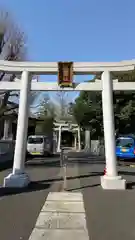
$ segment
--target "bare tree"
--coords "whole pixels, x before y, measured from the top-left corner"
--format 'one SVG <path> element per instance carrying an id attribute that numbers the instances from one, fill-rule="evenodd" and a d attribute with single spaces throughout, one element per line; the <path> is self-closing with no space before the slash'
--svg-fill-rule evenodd
<path id="1" fill-rule="evenodd" d="M 13 21 L 9 13 L 5 11 L 1 11 L 0 14 L 0 58 L 1 60 L 14 61 L 22 61 L 26 59 L 26 51 L 25 36 L 24 34 Z M 13 96 L 17 97 L 19 96 L 19 92 L 4 91 L 0 91 L 0 116 L 4 116 L 3 115 L 6 110 L 6 107 L 10 96 L 14 97 Z M 8 74 L 3 71 L 4 72 L 0 72 L 0 81 L 10 81 L 10 82 L 14 81 L 15 77 L 20 77 L 19 75 L 13 74 Z M 35 93 L 32 93 L 31 96 L 33 100 L 35 98 L 33 97 Z"/>
<path id="2" fill-rule="evenodd" d="M 2 60 L 13 61 L 18 61 L 24 59 L 24 52 L 25 54 L 24 48 L 25 44 L 24 39 L 24 33 L 19 30 L 15 25 L 12 20 L 8 12 L 2 11 L 0 13 L 0 59 Z M 9 98 L 12 94 L 13 97 L 13 93 L 12 93 L 8 91 L 1 91 L 0 94 L 0 115 L 3 115 Z M 15 74 L 7 74 L 4 72 L 0 72 L 0 81 L 14 81 L 14 80 L 16 76 Z M 14 94 L 17 95 L 17 93 Z"/>
<path id="3" fill-rule="evenodd" d="M 47 116 L 52 117 L 54 118 L 55 116 L 55 107 L 53 103 L 50 98 L 49 94 L 45 94 L 44 98 L 43 99 L 39 104 L 39 108 L 38 112 L 40 116 L 42 116 L 44 118 L 49 117 Z"/>
<path id="4" fill-rule="evenodd" d="M 57 100 L 60 106 L 60 115 L 61 119 L 63 116 L 64 118 L 67 113 L 67 103 L 68 105 L 67 100 L 68 93 L 64 91 L 60 91 L 56 93 L 56 102 Z"/>

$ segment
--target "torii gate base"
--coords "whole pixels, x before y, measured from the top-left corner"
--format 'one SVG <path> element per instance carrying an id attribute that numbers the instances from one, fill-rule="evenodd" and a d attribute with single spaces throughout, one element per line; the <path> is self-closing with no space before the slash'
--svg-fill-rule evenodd
<path id="1" fill-rule="evenodd" d="M 18 188 L 27 187 L 29 185 L 30 181 L 30 180 L 29 176 L 25 173 L 19 174 L 14 174 L 12 173 L 10 174 L 6 177 L 4 179 L 3 187 L 14 188 Z"/>
<path id="2" fill-rule="evenodd" d="M 104 126 L 105 151 L 106 163 L 106 175 L 101 177 L 101 185 L 103 189 L 126 189 L 126 181 L 122 177 L 118 175 L 116 163 L 115 144 L 115 129 L 114 125 L 113 102 L 113 95 L 112 97 L 113 90 L 135 90 L 135 83 L 125 82 L 118 82 L 118 80 L 112 81 L 111 77 L 111 73 L 133 71 L 135 66 L 135 61 L 121 61 L 123 62 L 111 63 L 74 63 L 74 74 L 101 74 L 101 81 L 97 80 L 94 82 L 88 82 L 76 84 L 71 88 L 65 88 L 64 91 L 102 91 L 103 122 Z M 58 74 L 58 67 L 57 63 L 40 63 L 22 62 L 0 61 L 0 71 L 4 72 L 15 73 L 22 73 L 22 77 L 21 81 L 13 82 L 0 82 L 0 90 L 7 90 L 11 91 L 15 90 L 20 91 L 20 99 L 18 119 L 16 141 L 15 151 L 14 158 L 13 170 L 11 174 L 4 178 L 4 187 L 24 187 L 28 185 L 30 181 L 29 176 L 25 172 L 25 157 L 27 141 L 28 112 L 28 98 L 30 90 L 39 91 L 59 91 L 64 90 L 59 87 L 57 83 L 32 82 L 29 78 L 33 74 Z"/>
<path id="3" fill-rule="evenodd" d="M 123 180 L 121 176 L 117 176 L 114 178 L 113 176 L 112 178 L 106 175 L 103 176 L 101 176 L 101 185 L 103 189 L 116 189 L 121 190 L 126 188 L 126 181 L 124 178 Z"/>

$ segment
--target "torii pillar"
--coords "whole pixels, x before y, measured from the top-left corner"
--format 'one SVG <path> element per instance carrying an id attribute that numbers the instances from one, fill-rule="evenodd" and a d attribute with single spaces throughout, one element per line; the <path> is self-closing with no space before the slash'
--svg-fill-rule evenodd
<path id="1" fill-rule="evenodd" d="M 125 189 L 126 187 L 126 180 L 122 179 L 122 177 L 118 176 L 116 160 L 115 141 L 115 131 L 114 122 L 113 103 L 113 82 L 111 78 L 111 73 L 107 70 L 102 73 L 102 99 L 103 117 L 104 133 L 105 147 L 106 173 L 105 175 L 101 177 L 101 185 L 103 189 Z"/>

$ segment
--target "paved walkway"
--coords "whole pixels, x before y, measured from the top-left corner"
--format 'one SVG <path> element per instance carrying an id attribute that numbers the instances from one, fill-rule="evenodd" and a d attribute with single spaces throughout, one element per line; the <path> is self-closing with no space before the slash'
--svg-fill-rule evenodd
<path id="1" fill-rule="evenodd" d="M 127 240 L 131 240 L 135 239 L 135 209 L 134 205 L 135 201 L 135 168 L 119 167 L 119 174 L 128 180 L 130 188 L 125 191 L 121 190 L 112 191 L 106 190 L 101 189 L 100 184 L 100 177 L 103 173 L 104 164 L 83 164 L 81 163 L 73 166 L 71 165 L 68 169 L 67 191 L 72 192 L 81 191 L 83 195 L 86 214 L 88 233 L 89 231 L 89 238 L 93 240 L 120 240 L 118 239 Z"/>
<path id="2" fill-rule="evenodd" d="M 85 212 L 80 212 L 83 215 L 81 223 L 84 227 L 85 233 L 88 231 L 88 235 L 86 234 L 86 239 L 89 234 L 89 239 L 96 240 L 120 240 L 118 239 L 127 240 L 131 240 L 135 239 L 135 229 L 134 225 L 135 221 L 135 168 L 123 167 L 119 167 L 119 174 L 128 180 L 129 186 L 131 188 L 124 191 L 116 191 L 102 190 L 100 186 L 100 176 L 103 174 L 104 164 L 101 160 L 93 158 L 91 159 L 81 158 L 73 161 L 69 161 L 67 169 L 67 180 L 66 189 L 69 194 L 73 194 L 76 193 L 83 197 L 84 206 Z M 58 214 L 52 212 L 52 208 L 49 192 L 59 192 L 63 190 L 62 171 L 61 172 L 58 164 L 49 164 L 44 164 L 40 166 L 31 165 L 27 166 L 27 170 L 30 175 L 33 182 L 32 183 L 29 189 L 25 189 L 23 192 L 17 192 L 13 193 L 0 191 L 0 214 L 2 221 L 0 221 L 0 238 L 3 240 L 29 240 L 32 231 L 35 227 L 36 222 L 42 208 L 42 211 L 41 215 L 47 217 L 47 211 L 51 215 L 51 219 Z M 50 230 L 47 230 L 48 225 L 44 224 L 42 231 L 46 231 L 47 234 L 54 233 L 54 225 L 56 223 L 63 228 L 67 225 L 60 221 L 53 221 L 52 225 L 50 221 L 50 226 L 53 226 Z M 62 212 L 61 208 L 65 208 L 62 202 L 57 199 L 52 203 L 54 204 L 53 208 L 57 209 L 59 217 Z M 6 175 L 9 170 L 5 170 L 0 172 L 0 182 L 5 175 Z M 61 229 L 57 229 L 57 233 L 60 240 Z M 68 205 L 70 205 L 69 200 L 63 201 Z M 73 215 L 73 207 L 69 214 Z M 39 240 L 44 238 L 38 238 L 39 236 L 33 240 Z M 86 214 L 86 221 L 85 223 L 84 214 Z M 49 211 L 45 208 L 49 206 Z M 69 239 L 73 239 L 71 237 L 68 236 Z M 60 207 L 57 205 L 63 205 Z M 69 220 L 68 223 L 71 224 Z M 75 234 L 76 229 L 74 231 Z"/>
<path id="3" fill-rule="evenodd" d="M 40 163 L 39 160 L 34 162 L 34 160 L 27 165 L 26 170 L 30 176 L 32 182 L 28 188 L 22 189 L 12 189 L 6 190 L 0 187 L 0 219 L 1 217 L 0 224 L 0 240 L 28 240 L 31 233 L 35 225 L 36 220 L 47 197 L 50 191 L 59 191 L 60 182 L 59 173 L 60 169 L 59 164 L 55 164 L 51 163 L 46 164 L 46 161 Z M 8 169 L 2 170 L 1 168 L 0 175 L 0 185 L 3 181 L 3 177 L 7 175 L 12 169 Z"/>
<path id="4" fill-rule="evenodd" d="M 49 194 L 45 203 L 40 213 L 38 218 L 34 229 L 29 239 L 30 240 L 47 240 L 45 239 L 54 240 L 64 240 L 62 239 L 68 240 L 72 240 L 76 239 L 81 240 L 89 240 L 88 233 L 86 225 L 86 219 L 84 207 L 82 194 L 80 193 L 65 193 L 67 192 L 58 193 L 54 192 L 56 193 L 51 193 Z"/>

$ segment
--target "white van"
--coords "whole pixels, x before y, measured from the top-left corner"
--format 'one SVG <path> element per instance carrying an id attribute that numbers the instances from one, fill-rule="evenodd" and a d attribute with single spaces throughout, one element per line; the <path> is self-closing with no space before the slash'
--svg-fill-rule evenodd
<path id="1" fill-rule="evenodd" d="M 40 135 L 33 135 L 28 137 L 27 146 L 27 153 L 31 155 L 43 156 L 47 156 L 52 154 L 52 147 L 51 140 L 46 136 L 42 135 L 38 136 Z"/>

